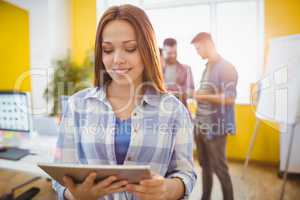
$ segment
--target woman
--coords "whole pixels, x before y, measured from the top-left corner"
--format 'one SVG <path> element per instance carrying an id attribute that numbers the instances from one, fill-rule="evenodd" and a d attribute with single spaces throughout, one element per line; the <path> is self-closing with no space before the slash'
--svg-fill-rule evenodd
<path id="1" fill-rule="evenodd" d="M 124 180 L 119 180 L 115 177 L 110 177 L 100 182 L 95 183 L 95 174 L 91 173 L 82 184 L 75 185 L 70 178 L 64 176 L 65 188 L 55 182 L 54 187 L 58 194 L 60 199 L 82 199 L 86 200 L 101 199 L 139 199 L 143 200 L 150 199 L 179 199 L 187 196 L 192 190 L 196 177 L 193 166 L 192 151 L 192 127 L 187 110 L 175 97 L 166 93 L 163 83 L 158 50 L 153 29 L 144 11 L 134 6 L 128 5 L 110 7 L 103 15 L 99 23 L 96 36 L 95 53 L 95 88 L 89 88 L 74 95 L 69 99 L 68 108 L 62 120 L 57 147 L 56 162 L 68 163 L 97 164 L 150 165 L 153 172 L 152 178 L 135 185 L 129 184 Z"/>

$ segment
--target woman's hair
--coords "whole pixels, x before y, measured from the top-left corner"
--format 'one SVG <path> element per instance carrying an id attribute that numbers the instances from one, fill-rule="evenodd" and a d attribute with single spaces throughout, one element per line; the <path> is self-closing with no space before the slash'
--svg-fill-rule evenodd
<path id="1" fill-rule="evenodd" d="M 114 20 L 124 20 L 131 24 L 135 31 L 137 42 L 138 48 L 144 68 L 143 76 L 145 82 L 147 82 L 147 85 L 151 85 L 157 92 L 162 93 L 166 92 L 164 85 L 160 61 L 159 58 L 159 51 L 153 28 L 147 16 L 143 10 L 135 6 L 127 4 L 119 6 L 113 6 L 106 10 L 99 22 L 97 29 L 95 47 L 95 79 L 94 83 L 96 87 L 102 86 L 112 79 L 105 70 L 104 64 L 102 60 L 102 48 L 103 30 L 108 23 Z"/>

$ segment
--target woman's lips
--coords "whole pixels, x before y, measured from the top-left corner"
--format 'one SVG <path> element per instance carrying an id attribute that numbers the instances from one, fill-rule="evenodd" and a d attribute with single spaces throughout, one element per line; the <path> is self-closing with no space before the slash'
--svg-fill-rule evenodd
<path id="1" fill-rule="evenodd" d="M 116 69 L 112 69 L 112 72 L 118 75 L 124 75 L 128 73 L 132 68 L 114 68 Z"/>

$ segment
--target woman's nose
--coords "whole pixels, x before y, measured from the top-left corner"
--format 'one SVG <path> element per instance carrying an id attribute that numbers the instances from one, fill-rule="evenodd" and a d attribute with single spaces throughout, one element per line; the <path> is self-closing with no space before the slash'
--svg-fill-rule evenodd
<path id="1" fill-rule="evenodd" d="M 114 64 L 119 65 L 117 64 L 122 64 L 126 61 L 125 60 L 121 51 L 116 51 L 114 55 L 114 56 L 113 60 Z"/>

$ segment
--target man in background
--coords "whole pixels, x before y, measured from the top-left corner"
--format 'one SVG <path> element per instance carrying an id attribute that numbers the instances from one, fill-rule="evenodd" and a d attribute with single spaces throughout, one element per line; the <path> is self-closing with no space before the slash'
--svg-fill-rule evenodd
<path id="1" fill-rule="evenodd" d="M 194 89 L 194 85 L 193 78 L 190 67 L 181 63 L 177 61 L 177 41 L 172 38 L 168 38 L 164 40 L 163 45 L 163 54 L 165 59 L 164 60 L 165 62 L 163 68 L 164 78 L 167 90 L 171 93 L 175 95 L 186 107 L 187 105 L 187 98 L 192 95 L 192 93 Z"/>
<path id="2" fill-rule="evenodd" d="M 191 42 L 195 47 L 199 56 L 203 59 L 207 59 L 206 67 L 203 73 L 199 89 L 193 94 L 197 102 L 197 110 L 194 130 L 196 146 L 198 151 L 199 161 L 202 168 L 203 189 L 202 200 L 209 200 L 211 197 L 213 182 L 213 173 L 216 174 L 221 184 L 224 200 L 232 200 L 234 197 L 232 184 L 226 158 L 226 141 L 227 135 L 235 133 L 234 106 L 236 94 L 237 74 L 235 67 L 220 56 L 216 49 L 213 41 L 209 33 L 202 32 L 196 35 Z"/>

